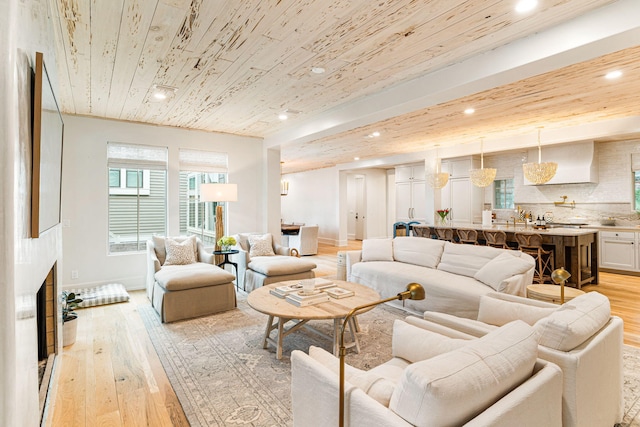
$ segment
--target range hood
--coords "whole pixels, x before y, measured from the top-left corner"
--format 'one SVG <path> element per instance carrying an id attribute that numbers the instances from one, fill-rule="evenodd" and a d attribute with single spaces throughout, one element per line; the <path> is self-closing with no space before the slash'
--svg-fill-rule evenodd
<path id="1" fill-rule="evenodd" d="M 598 183 L 598 164 L 596 156 L 596 145 L 594 141 L 586 141 L 582 142 L 542 147 L 542 162 L 547 162 L 552 161 L 558 164 L 556 175 L 544 185 L 561 184 L 592 183 Z M 538 161 L 538 150 L 536 148 L 528 150 L 528 157 L 529 161 Z M 524 185 L 537 185 L 529 181 L 524 177 Z"/>

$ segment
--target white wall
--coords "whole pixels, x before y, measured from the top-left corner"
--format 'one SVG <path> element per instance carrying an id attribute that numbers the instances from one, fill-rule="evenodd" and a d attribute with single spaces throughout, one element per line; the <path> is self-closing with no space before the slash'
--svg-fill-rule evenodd
<path id="1" fill-rule="evenodd" d="M 37 239 L 29 239 L 31 155 L 31 119 L 30 115 L 31 97 L 30 79 L 36 51 L 43 52 L 54 87 L 57 93 L 56 62 L 52 45 L 53 35 L 47 0 L 3 1 L 3 10 L 0 16 L 0 134 L 0 199 L 2 203 L 0 214 L 0 307 L 0 426 L 39 426 L 36 313 L 36 293 L 55 261 L 61 262 L 61 228 L 57 226 L 45 232 Z"/>
<path id="2" fill-rule="evenodd" d="M 238 202 L 229 202 L 226 211 L 229 225 L 225 235 L 247 230 L 264 230 L 263 187 L 263 151 L 260 139 L 101 119 L 72 116 L 65 116 L 62 218 L 71 225 L 63 229 L 65 263 L 63 273 L 63 286 L 75 288 L 115 282 L 122 283 L 129 289 L 143 288 L 146 265 L 145 253 L 108 255 L 108 203 L 107 142 L 119 142 L 160 146 L 169 148 L 168 195 L 170 202 L 168 209 L 168 235 L 179 235 L 178 182 L 179 178 L 178 155 L 179 148 L 189 148 L 225 152 L 229 155 L 229 182 L 238 184 Z M 78 279 L 71 280 L 71 270 L 78 270 Z"/>

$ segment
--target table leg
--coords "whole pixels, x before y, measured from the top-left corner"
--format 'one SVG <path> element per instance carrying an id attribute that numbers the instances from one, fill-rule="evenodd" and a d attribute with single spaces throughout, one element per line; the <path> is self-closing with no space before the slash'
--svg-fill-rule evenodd
<path id="1" fill-rule="evenodd" d="M 342 320 L 343 319 L 334 319 L 334 323 L 333 344 L 333 353 L 335 357 L 339 357 L 339 339 Z"/>
<path id="2" fill-rule="evenodd" d="M 284 327 L 285 322 L 286 324 L 287 319 L 279 318 L 278 321 L 278 333 L 276 351 L 276 356 L 277 360 L 282 358 L 283 347 Z"/>
<path id="3" fill-rule="evenodd" d="M 270 314 L 267 323 L 263 341 L 263 349 L 266 349 L 268 346 L 268 340 L 270 333 L 273 328 L 273 320 L 274 316 Z"/>
<path id="4" fill-rule="evenodd" d="M 358 330 L 356 326 L 356 320 L 353 316 L 349 321 L 349 328 L 351 333 L 353 344 L 354 345 L 356 349 L 356 353 L 360 354 L 359 342 L 358 338 L 356 334 L 357 330 Z"/>

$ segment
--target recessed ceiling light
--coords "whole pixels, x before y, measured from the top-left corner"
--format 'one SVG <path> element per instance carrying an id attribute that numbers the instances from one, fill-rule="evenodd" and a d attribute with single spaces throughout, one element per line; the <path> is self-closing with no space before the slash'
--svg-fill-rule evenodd
<path id="1" fill-rule="evenodd" d="M 532 10 L 537 6 L 538 2 L 537 0 L 520 0 L 516 5 L 515 10 L 519 13 L 524 13 L 528 12 Z"/>
<path id="2" fill-rule="evenodd" d="M 374 131 L 371 135 L 374 137 L 378 137 L 380 136 L 380 132 L 376 131 Z"/>
<path id="3" fill-rule="evenodd" d="M 612 71 L 606 74 L 605 77 L 605 78 L 610 79 L 614 79 L 619 78 L 622 74 L 622 72 L 618 70 L 614 71 Z"/>
<path id="4" fill-rule="evenodd" d="M 354 157 L 354 161 L 357 161 L 361 159 L 358 157 Z"/>
<path id="5" fill-rule="evenodd" d="M 280 113 L 278 116 L 279 119 L 283 121 L 288 119 L 288 115 L 285 113 Z"/>
<path id="6" fill-rule="evenodd" d="M 163 85 L 152 85 L 152 94 L 153 98 L 160 101 L 165 100 L 176 93 L 178 89 L 174 87 Z"/>
<path id="7" fill-rule="evenodd" d="M 315 74 L 322 74 L 326 72 L 325 68 L 321 67 L 315 66 L 311 68 L 311 71 Z"/>
<path id="8" fill-rule="evenodd" d="M 476 111 L 475 110 L 474 108 L 468 108 L 464 110 L 464 113 L 468 115 L 472 114 Z"/>

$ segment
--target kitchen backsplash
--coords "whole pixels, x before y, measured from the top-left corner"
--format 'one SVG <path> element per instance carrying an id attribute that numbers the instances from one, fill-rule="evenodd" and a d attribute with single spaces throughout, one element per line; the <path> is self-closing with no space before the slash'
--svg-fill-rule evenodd
<path id="1" fill-rule="evenodd" d="M 553 222 L 565 223 L 569 222 L 570 218 L 584 218 L 584 223 L 595 225 L 600 224 L 600 219 L 612 218 L 616 220 L 615 225 L 622 226 L 640 226 L 640 214 L 634 211 L 630 211 L 630 204 L 609 204 L 590 204 L 581 206 L 577 203 L 575 208 L 555 206 L 554 204 L 524 204 L 520 205 L 521 209 L 527 212 L 531 212 L 534 220 L 539 216 L 550 212 L 553 218 Z M 506 210 L 500 209 L 495 211 L 497 221 L 512 221 L 512 217 L 516 215 L 516 210 Z"/>

